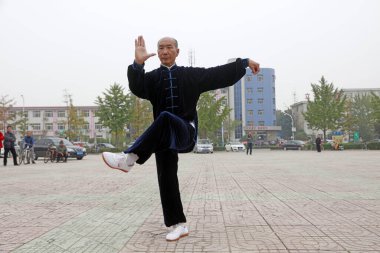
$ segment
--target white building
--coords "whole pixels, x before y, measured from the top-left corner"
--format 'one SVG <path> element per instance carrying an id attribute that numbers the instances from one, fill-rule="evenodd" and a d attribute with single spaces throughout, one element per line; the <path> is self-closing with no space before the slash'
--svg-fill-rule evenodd
<path id="1" fill-rule="evenodd" d="M 22 120 L 22 113 L 23 111 L 26 118 L 27 118 L 28 130 L 33 131 L 33 135 L 37 138 L 43 136 L 55 136 L 59 135 L 68 129 L 67 121 L 68 111 L 68 107 L 64 106 L 42 106 L 38 107 L 12 107 L 9 112 L 15 116 L 14 122 L 7 122 L 10 124 Z M 109 138 L 109 130 L 98 123 L 98 119 L 95 115 L 98 108 L 97 106 L 75 106 L 79 113 L 84 116 L 85 124 L 81 131 L 82 135 L 89 139 L 90 138 Z M 20 126 L 16 126 L 15 131 L 16 137 L 20 138 L 21 136 Z"/>

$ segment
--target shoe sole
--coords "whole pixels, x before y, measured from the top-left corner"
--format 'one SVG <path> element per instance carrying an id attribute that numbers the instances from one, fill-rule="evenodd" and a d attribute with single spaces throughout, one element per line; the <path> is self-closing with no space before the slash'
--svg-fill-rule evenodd
<path id="1" fill-rule="evenodd" d="M 184 234 L 177 238 L 178 239 L 170 240 L 166 239 L 166 241 L 171 242 L 178 241 L 180 239 L 189 235 L 189 233 L 185 233 L 187 234 Z"/>
<path id="2" fill-rule="evenodd" d="M 106 159 L 105 159 L 103 154 L 102 153 L 102 158 L 105 164 L 112 169 L 119 170 L 125 173 L 128 173 L 129 171 L 121 169 L 121 168 L 114 167 L 107 163 Z"/>

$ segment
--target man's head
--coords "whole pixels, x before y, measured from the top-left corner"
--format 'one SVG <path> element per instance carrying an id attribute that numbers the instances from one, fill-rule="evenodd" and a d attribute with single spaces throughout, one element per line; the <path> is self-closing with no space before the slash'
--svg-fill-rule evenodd
<path id="1" fill-rule="evenodd" d="M 7 132 L 12 132 L 12 126 L 8 125 L 7 128 Z"/>
<path id="2" fill-rule="evenodd" d="M 169 37 L 164 37 L 158 41 L 157 48 L 157 53 L 160 60 L 162 64 L 168 67 L 172 66 L 175 62 L 175 60 L 179 53 L 178 43 L 176 39 Z"/>
<path id="3" fill-rule="evenodd" d="M 64 145 L 64 144 L 63 140 L 60 140 L 59 144 L 60 146 Z"/>
<path id="4" fill-rule="evenodd" d="M 26 134 L 28 137 L 32 136 L 32 132 L 31 131 L 27 131 Z"/>

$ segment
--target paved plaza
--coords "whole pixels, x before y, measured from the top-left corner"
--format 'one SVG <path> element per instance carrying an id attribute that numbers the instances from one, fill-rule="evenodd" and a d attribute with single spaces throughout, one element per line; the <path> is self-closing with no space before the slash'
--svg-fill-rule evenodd
<path id="1" fill-rule="evenodd" d="M 213 154 L 181 154 L 179 175 L 182 198 L 190 232 L 189 236 L 175 242 L 165 242 L 165 236 L 168 230 L 163 224 L 155 164 L 153 157 L 143 166 L 137 166 L 128 174 L 106 168 L 99 155 L 89 155 L 81 161 L 71 160 L 66 163 L 45 164 L 39 160 L 36 165 L 29 165 L 0 167 L 0 252 L 35 252 L 39 253 L 82 252 L 126 253 L 133 252 L 284 252 L 380 252 L 380 151 L 327 151 L 320 153 L 309 151 L 281 151 L 255 150 L 251 157 L 241 153 L 217 152 Z"/>

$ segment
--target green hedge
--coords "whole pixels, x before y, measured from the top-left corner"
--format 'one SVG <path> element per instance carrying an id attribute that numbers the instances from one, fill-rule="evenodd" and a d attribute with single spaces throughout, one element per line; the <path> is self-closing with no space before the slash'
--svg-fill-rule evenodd
<path id="1" fill-rule="evenodd" d="M 374 150 L 380 150 L 380 142 L 371 142 L 367 144 L 367 149 Z"/>

